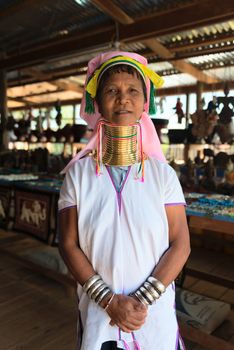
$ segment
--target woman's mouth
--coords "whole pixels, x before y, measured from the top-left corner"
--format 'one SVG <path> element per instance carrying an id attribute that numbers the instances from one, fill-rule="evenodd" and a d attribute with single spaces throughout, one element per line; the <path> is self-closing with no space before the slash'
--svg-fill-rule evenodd
<path id="1" fill-rule="evenodd" d="M 132 111 L 124 110 L 118 110 L 120 111 L 115 111 L 115 114 L 119 115 L 130 114 L 131 112 Z"/>

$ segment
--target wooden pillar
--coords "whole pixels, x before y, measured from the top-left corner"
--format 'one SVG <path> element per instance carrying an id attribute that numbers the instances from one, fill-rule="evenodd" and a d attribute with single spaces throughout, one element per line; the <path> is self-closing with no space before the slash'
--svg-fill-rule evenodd
<path id="1" fill-rule="evenodd" d="M 190 95 L 188 92 L 186 95 L 186 123 L 185 127 L 187 128 L 189 123 L 189 111 L 190 99 Z"/>
<path id="2" fill-rule="evenodd" d="M 6 125 L 8 113 L 7 106 L 7 83 L 6 72 L 4 71 L 0 71 L 0 116 L 1 120 L 0 129 L 0 150 L 3 150 L 8 148 L 8 139 L 6 129 Z"/>
<path id="3" fill-rule="evenodd" d="M 185 164 L 188 162 L 189 158 L 189 151 L 190 145 L 187 143 L 184 144 L 183 156 Z"/>
<path id="4" fill-rule="evenodd" d="M 203 109 L 202 108 L 202 97 L 203 87 L 203 83 L 202 83 L 198 81 L 197 84 L 197 110 Z"/>
<path id="5" fill-rule="evenodd" d="M 74 104 L 73 107 L 73 126 L 75 124 L 76 120 L 76 104 Z"/>

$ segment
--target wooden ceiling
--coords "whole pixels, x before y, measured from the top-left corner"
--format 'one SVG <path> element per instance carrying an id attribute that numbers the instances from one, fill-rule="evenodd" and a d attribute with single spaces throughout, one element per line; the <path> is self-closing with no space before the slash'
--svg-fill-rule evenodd
<path id="1" fill-rule="evenodd" d="M 8 107 L 16 108 L 28 105 L 46 105 L 53 104 L 56 99 L 66 100 L 66 103 L 73 103 L 80 100 L 88 60 L 100 52 L 111 50 L 117 48 L 128 51 L 134 51 L 147 56 L 149 62 L 155 64 L 157 72 L 166 78 L 174 74 L 183 73 L 204 84 L 204 89 L 214 89 L 222 87 L 224 78 L 221 74 L 216 74 L 217 70 L 221 69 L 225 72 L 230 72 L 228 80 L 233 80 L 234 53 L 234 2 L 229 0 L 108 0 L 59 0 L 55 1 L 45 0 L 12 0 L 8 1 L 0 0 L 0 70 L 7 71 L 8 89 Z M 160 94 L 168 94 L 173 93 L 173 89 L 161 89 Z M 177 93 L 189 87 L 176 88 Z M 157 69 L 157 65 L 166 67 L 162 69 Z M 195 86 L 190 86 L 191 92 Z"/>

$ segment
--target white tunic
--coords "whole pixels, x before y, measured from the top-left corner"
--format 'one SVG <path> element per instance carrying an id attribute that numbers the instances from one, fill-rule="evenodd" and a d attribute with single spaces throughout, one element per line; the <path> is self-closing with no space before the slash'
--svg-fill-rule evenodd
<path id="1" fill-rule="evenodd" d="M 121 191 L 117 192 L 107 168 L 103 166 L 103 174 L 98 177 L 95 173 L 95 163 L 92 157 L 86 157 L 78 161 L 68 170 L 60 193 L 59 210 L 77 205 L 79 241 L 80 246 L 96 271 L 115 293 L 121 293 L 128 294 L 134 291 L 145 281 L 169 246 L 168 222 L 165 209 L 165 205 L 185 204 L 183 193 L 175 172 L 169 165 L 151 158 L 145 161 L 145 182 L 136 180 L 137 164 L 130 167 Z M 102 308 L 91 301 L 78 284 L 79 307 L 83 330 L 81 350 L 100 350 L 102 343 L 106 341 L 124 339 L 130 344 L 134 335 L 140 346 L 141 350 L 157 349 L 164 350 L 177 350 L 178 336 L 178 328 L 174 303 L 175 295 L 173 282 L 156 303 L 148 308 L 148 315 L 145 323 L 141 329 L 131 334 L 120 332 L 118 327 L 109 325 L 110 319 L 108 315 Z"/>

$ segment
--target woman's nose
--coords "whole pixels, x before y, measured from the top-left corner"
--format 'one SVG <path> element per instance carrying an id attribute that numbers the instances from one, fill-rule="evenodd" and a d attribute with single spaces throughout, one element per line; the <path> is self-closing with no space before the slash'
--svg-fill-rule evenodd
<path id="1" fill-rule="evenodd" d="M 123 92 L 119 92 L 119 99 L 120 103 L 126 103 L 128 100 L 128 94 L 126 92 L 122 91 Z"/>

